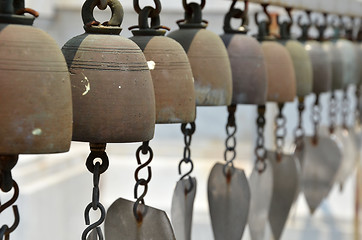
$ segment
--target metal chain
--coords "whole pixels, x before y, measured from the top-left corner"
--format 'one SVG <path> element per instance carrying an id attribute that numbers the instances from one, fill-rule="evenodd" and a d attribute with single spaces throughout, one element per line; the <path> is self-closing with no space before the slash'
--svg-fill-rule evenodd
<path id="1" fill-rule="evenodd" d="M 313 104 L 312 109 L 312 113 L 311 118 L 314 128 L 313 142 L 315 145 L 318 144 L 318 132 L 319 126 L 321 119 L 321 114 L 322 108 L 319 103 L 319 95 L 316 95 L 315 103 Z"/>
<path id="2" fill-rule="evenodd" d="M 332 91 L 329 104 L 329 113 L 330 123 L 329 130 L 330 134 L 333 134 L 336 127 L 337 122 L 337 118 L 338 106 L 336 98 L 335 93 Z"/>
<path id="3" fill-rule="evenodd" d="M 278 105 L 279 111 L 279 112 L 275 118 L 275 126 L 276 124 L 275 133 L 276 153 L 277 157 L 277 161 L 280 162 L 282 160 L 283 148 L 285 144 L 285 138 L 287 133 L 286 124 L 286 119 L 282 112 L 284 107 L 284 105 L 283 103 Z"/>
<path id="4" fill-rule="evenodd" d="M 225 177 L 230 178 L 234 170 L 234 166 L 233 161 L 235 160 L 236 156 L 236 139 L 235 135 L 236 135 L 237 128 L 235 120 L 236 105 L 232 105 L 228 107 L 229 116 L 228 117 L 228 121 L 226 125 L 226 129 L 227 137 L 225 141 L 225 146 L 226 148 L 224 152 L 224 159 L 226 162 L 224 166 L 223 170 Z"/>
<path id="5" fill-rule="evenodd" d="M 190 175 L 192 173 L 194 166 L 193 162 L 191 158 L 191 150 L 190 148 L 192 137 L 196 129 L 196 126 L 194 122 L 190 123 L 183 123 L 181 126 L 181 130 L 184 135 L 184 141 L 185 145 L 183 154 L 183 158 L 179 163 L 178 167 L 178 171 L 181 176 L 180 180 L 184 179 L 184 178 L 188 177 L 190 185 L 189 188 L 185 189 L 186 194 L 192 191 L 194 187 L 194 184 Z M 190 170 L 184 174 L 182 176 L 182 173 L 181 168 L 183 163 L 187 165 L 190 165 Z M 190 125 L 189 127 L 187 126 Z"/>
<path id="6" fill-rule="evenodd" d="M 360 98 L 361 96 L 360 87 L 358 84 L 356 87 L 355 95 L 356 99 L 355 114 L 355 120 L 358 125 L 360 125 L 360 114 L 361 116 L 360 107 Z"/>
<path id="7" fill-rule="evenodd" d="M 82 235 L 82 240 L 86 240 L 88 235 L 91 231 L 96 230 L 98 240 L 104 240 L 101 228 L 99 226 L 104 222 L 106 213 L 104 206 L 99 202 L 99 198 L 100 193 L 99 188 L 100 175 L 105 172 L 108 168 L 109 164 L 109 160 L 107 155 L 105 151 L 106 147 L 106 144 L 96 144 L 90 143 L 91 152 L 88 157 L 86 161 L 86 165 L 88 169 L 93 175 L 93 183 L 92 202 L 88 204 L 85 210 L 84 216 L 85 218 L 85 222 L 88 227 L 84 231 Z M 101 214 L 99 220 L 90 225 L 90 211 L 92 208 L 94 212 L 95 211 L 99 210 Z"/>
<path id="8" fill-rule="evenodd" d="M 152 170 L 150 166 L 147 166 L 152 162 L 153 158 L 153 152 L 150 146 L 148 141 L 146 141 L 138 148 L 136 152 L 136 156 L 137 162 L 139 166 L 135 171 L 134 178 L 135 176 L 136 183 L 134 189 L 134 197 L 136 200 L 133 207 L 133 212 L 135 217 L 138 222 L 142 222 L 143 218 L 147 212 L 147 208 L 145 207 L 145 203 L 144 198 L 146 195 L 148 191 L 148 183 L 151 181 L 152 177 Z M 148 176 L 147 179 L 139 177 L 139 173 L 142 169 L 147 167 Z M 144 155 L 148 155 L 148 160 L 144 163 L 142 164 L 141 158 L 141 154 Z M 138 191 L 140 186 L 143 186 L 143 190 L 142 194 L 138 197 Z M 142 212 L 140 209 L 141 207 L 141 203 L 142 204 L 144 208 Z"/>
<path id="9" fill-rule="evenodd" d="M 297 127 L 294 132 L 294 136 L 296 148 L 297 151 L 303 151 L 304 147 L 304 143 L 303 139 L 305 135 L 305 132 L 303 128 L 303 113 L 305 109 L 304 101 L 304 97 L 300 97 L 298 100 L 298 123 Z"/>
<path id="10" fill-rule="evenodd" d="M 343 121 L 342 126 L 344 130 L 348 130 L 349 129 L 348 122 L 348 117 L 350 110 L 349 112 L 350 102 L 348 96 L 348 91 L 349 90 L 345 89 L 343 94 L 342 105 L 342 117 Z"/>
<path id="11" fill-rule="evenodd" d="M 20 217 L 17 205 L 12 205 L 17 201 L 19 194 L 19 188 L 17 183 L 13 180 L 12 184 L 12 188 L 14 189 L 13 197 L 10 200 L 3 204 L 0 203 L 0 213 L 9 208 L 12 207 L 14 216 L 14 221 L 10 228 L 8 225 L 3 225 L 0 229 L 0 239 L 3 240 L 1 239 L 9 240 L 10 238 L 10 234 L 15 231 L 18 226 L 20 221 Z"/>
<path id="12" fill-rule="evenodd" d="M 259 105 L 258 108 L 258 116 L 256 121 L 257 125 L 257 135 L 256 146 L 254 151 L 256 158 L 255 166 L 256 170 L 260 173 L 263 173 L 266 169 L 267 166 L 266 161 L 267 153 L 266 149 L 264 145 L 265 143 L 264 132 L 265 122 L 266 124 L 265 115 L 264 117 L 266 108 L 265 105 Z"/>

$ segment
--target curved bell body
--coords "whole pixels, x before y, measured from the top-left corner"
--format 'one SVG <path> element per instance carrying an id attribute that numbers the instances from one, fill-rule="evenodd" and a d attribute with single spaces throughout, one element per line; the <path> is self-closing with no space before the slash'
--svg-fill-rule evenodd
<path id="1" fill-rule="evenodd" d="M 340 39 L 335 43 L 337 48 L 340 50 L 342 60 L 343 72 L 343 87 L 345 88 L 349 86 L 347 85 L 354 84 L 355 84 L 359 82 L 358 69 L 359 67 L 357 63 L 357 52 L 355 46 L 351 41 L 343 39 Z"/>
<path id="2" fill-rule="evenodd" d="M 313 89 L 313 74 L 312 63 L 308 53 L 300 42 L 292 40 L 288 40 L 284 44 L 290 55 L 292 59 L 295 72 L 297 93 L 297 97 L 303 97 L 311 93 Z"/>
<path id="3" fill-rule="evenodd" d="M 227 51 L 220 37 L 214 33 L 205 29 L 199 28 L 182 28 L 169 34 L 168 37 L 173 38 L 181 44 L 186 52 L 190 62 L 193 74 L 194 80 L 196 103 L 197 106 L 215 106 L 230 105 L 232 97 L 232 76 L 230 63 Z"/>
<path id="4" fill-rule="evenodd" d="M 296 94 L 296 84 L 295 71 L 293 65 L 292 59 L 290 55 L 284 46 L 276 42 L 270 41 L 263 41 L 262 44 L 262 48 L 264 53 L 268 76 L 268 89 L 267 100 L 272 102 L 281 103 L 290 102 L 294 101 Z"/>
<path id="5" fill-rule="evenodd" d="M 221 36 L 227 49 L 230 61 L 232 72 L 233 85 L 232 104 L 249 104 L 260 105 L 265 104 L 267 96 L 267 85 L 268 83 L 266 65 L 262 48 L 257 40 L 244 34 L 225 34 Z"/>
<path id="6" fill-rule="evenodd" d="M 0 24 L 0 80 L 1 84 L 0 105 L 0 154 L 12 155 L 22 154 L 33 154 L 65 152 L 69 150 L 72 133 L 72 108 L 70 83 L 68 70 L 63 56 L 55 41 L 45 32 L 30 26 L 14 24 Z"/>
<path id="7" fill-rule="evenodd" d="M 154 133 L 155 115 L 155 102 L 153 86 L 150 72 L 145 58 L 140 48 L 132 41 L 117 35 L 97 34 L 90 34 L 86 33 L 75 37 L 67 42 L 62 49 L 67 62 L 71 76 L 73 103 L 74 121 L 73 140 L 96 143 L 116 143 L 146 141 L 152 139 Z"/>
<path id="8" fill-rule="evenodd" d="M 162 36 L 135 36 L 130 39 L 133 41 L 142 49 L 150 69 L 155 93 L 156 105 L 156 123 L 183 123 L 194 122 L 196 115 L 194 85 L 192 72 L 190 64 L 186 54 L 184 50 L 180 44 L 174 40 L 170 38 Z"/>
<path id="9" fill-rule="evenodd" d="M 326 52 L 328 61 L 331 63 L 332 73 L 332 77 L 331 90 L 338 90 L 343 88 L 343 70 L 342 59 L 340 51 L 332 42 L 324 42 L 322 45 L 324 51 Z"/>
<path id="10" fill-rule="evenodd" d="M 319 94 L 330 91 L 332 86 L 332 67 L 331 58 L 329 58 L 327 53 L 319 42 L 315 41 L 307 41 L 305 44 L 305 48 L 308 52 L 312 63 L 313 73 L 313 91 L 315 94 Z"/>
<path id="11" fill-rule="evenodd" d="M 355 46 L 357 50 L 357 61 L 359 67 L 362 63 L 362 45 L 360 43 L 356 43 Z M 358 73 L 357 78 L 358 78 L 357 82 L 357 85 L 361 85 L 362 83 L 362 68 L 361 70 L 358 66 L 357 68 L 357 75 Z"/>

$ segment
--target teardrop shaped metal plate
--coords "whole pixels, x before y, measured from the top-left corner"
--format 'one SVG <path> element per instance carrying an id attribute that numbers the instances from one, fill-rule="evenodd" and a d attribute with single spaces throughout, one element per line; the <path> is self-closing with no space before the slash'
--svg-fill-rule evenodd
<path id="1" fill-rule="evenodd" d="M 304 194 L 311 213 L 313 214 L 323 200 L 323 199 L 327 197 L 332 188 L 342 160 L 342 150 L 337 142 L 328 136 L 319 136 L 317 145 L 313 143 L 313 137 L 304 137 L 305 149 L 305 155 L 304 164 L 302 172 L 302 190 Z"/>
<path id="2" fill-rule="evenodd" d="M 109 240 L 130 239 L 134 240 L 157 239 L 166 239 L 175 240 L 175 238 L 171 224 L 165 212 L 148 206 L 144 206 L 148 209 L 145 215 L 144 215 L 141 223 L 138 223 L 133 213 L 133 208 L 134 202 L 125 199 L 119 198 L 110 207 L 107 212 L 105 223 L 105 239 Z"/>
<path id="3" fill-rule="evenodd" d="M 344 184 L 344 183 L 351 174 L 356 167 L 357 162 L 356 161 L 356 152 L 355 143 L 353 138 L 349 132 L 349 131 L 342 129 L 338 128 L 337 130 L 336 128 L 335 134 L 340 140 L 343 146 L 343 159 L 338 172 L 337 177 L 337 182 L 342 185 Z"/>
<path id="4" fill-rule="evenodd" d="M 281 162 L 277 162 L 277 156 L 276 152 L 268 151 L 268 159 L 270 160 L 273 170 L 273 188 L 272 199 L 270 207 L 269 216 L 269 220 L 272 232 L 275 240 L 279 240 L 280 239 L 291 208 L 297 195 L 299 191 L 300 166 L 298 160 L 295 159 L 294 154 L 283 154 Z"/>
<path id="5" fill-rule="evenodd" d="M 235 168 L 230 178 L 225 177 L 223 169 L 224 165 L 219 163 L 214 165 L 208 180 L 208 195 L 209 207 L 213 231 L 215 240 L 240 240 L 243 235 L 245 227 L 247 223 L 250 204 L 250 188 L 247 179 L 243 170 Z"/>
<path id="6" fill-rule="evenodd" d="M 190 187 L 190 179 L 184 179 L 177 182 L 174 192 L 172 200 L 171 213 L 171 218 L 172 224 L 174 228 L 174 232 L 177 240 L 190 240 L 191 238 L 193 210 L 194 201 L 196 193 L 197 187 L 197 183 L 195 178 L 190 178 L 193 183 L 193 188 L 189 192 L 187 191 Z"/>
<path id="7" fill-rule="evenodd" d="M 270 207 L 272 194 L 273 184 L 273 171 L 269 161 L 266 159 L 267 166 L 264 172 L 260 173 L 254 168 L 249 180 L 250 189 L 251 193 L 251 198 L 249 214 L 248 220 L 251 238 L 253 240 L 263 240 L 265 236 L 265 231 L 268 220 L 268 215 Z"/>

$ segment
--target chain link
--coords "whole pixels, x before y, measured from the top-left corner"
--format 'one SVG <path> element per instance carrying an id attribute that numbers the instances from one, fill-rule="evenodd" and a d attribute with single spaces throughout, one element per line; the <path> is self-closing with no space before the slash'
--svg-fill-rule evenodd
<path id="1" fill-rule="evenodd" d="M 178 171 L 181 176 L 180 180 L 184 179 L 184 178 L 188 177 L 190 185 L 189 188 L 185 189 L 185 193 L 189 193 L 193 190 L 194 184 L 190 175 L 192 173 L 194 166 L 193 162 L 191 158 L 191 150 L 190 148 L 192 137 L 196 129 L 196 126 L 194 122 L 190 123 L 183 123 L 181 126 L 181 130 L 184 135 L 184 141 L 185 145 L 183 154 L 183 158 L 179 163 L 178 167 Z M 181 169 L 183 163 L 187 165 L 190 165 L 190 170 L 184 174 L 183 175 Z M 187 126 L 190 125 L 189 127 Z"/>
<path id="2" fill-rule="evenodd" d="M 316 95 L 315 103 L 314 103 L 312 107 L 311 118 L 313 124 L 314 132 L 313 138 L 313 142 L 315 145 L 318 144 L 318 133 L 319 125 L 321 121 L 321 114 L 322 108 L 319 103 L 319 95 Z"/>
<path id="3" fill-rule="evenodd" d="M 334 92 L 332 91 L 329 104 L 329 115 L 330 121 L 329 130 L 330 134 L 333 134 L 335 130 L 337 122 L 337 118 L 338 106 L 337 100 Z"/>
<path id="4" fill-rule="evenodd" d="M 300 97 L 298 103 L 298 123 L 297 127 L 294 132 L 294 134 L 296 149 L 298 151 L 303 151 L 304 147 L 304 143 L 303 139 L 305 135 L 305 132 L 303 128 L 303 113 L 305 109 L 304 101 L 304 97 Z"/>
<path id="5" fill-rule="evenodd" d="M 100 225 L 104 222 L 106 213 L 104 206 L 99 202 L 100 196 L 99 185 L 100 179 L 100 175 L 105 172 L 108 168 L 109 164 L 109 160 L 107 155 L 105 151 L 106 147 L 106 144 L 96 144 L 90 143 L 91 152 L 88 157 L 86 161 L 86 165 L 88 169 L 93 175 L 93 185 L 92 198 L 92 202 L 88 204 L 85 210 L 84 217 L 85 215 L 85 222 L 88 227 L 84 231 L 82 235 L 82 240 L 86 240 L 89 233 L 95 229 L 99 240 L 103 240 L 103 234 Z M 99 220 L 90 225 L 90 210 L 96 211 L 99 210 L 101 214 Z"/>
<path id="6" fill-rule="evenodd" d="M 342 125 L 343 129 L 347 130 L 349 129 L 348 118 L 348 117 L 350 110 L 349 111 L 350 106 L 350 102 L 348 96 L 348 89 L 345 89 L 343 93 L 342 108 L 342 121 L 343 121 Z"/>
<path id="7" fill-rule="evenodd" d="M 285 144 L 285 138 L 287 133 L 286 124 L 286 119 L 282 112 L 284 107 L 284 104 L 278 104 L 279 112 L 277 116 L 275 118 L 275 126 L 276 124 L 275 133 L 276 153 L 278 162 L 280 162 L 282 160 L 283 148 Z"/>
<path id="8" fill-rule="evenodd" d="M 254 151 L 256 158 L 256 160 L 255 167 L 258 172 L 261 173 L 265 171 L 267 166 L 266 163 L 267 152 L 265 146 L 264 147 L 265 142 L 264 133 L 264 129 L 266 121 L 265 118 L 265 112 L 266 108 L 265 105 L 261 105 L 259 106 L 258 107 L 258 116 L 256 121 L 257 125 L 257 133 L 256 146 Z"/>
<path id="9" fill-rule="evenodd" d="M 134 189 L 134 197 L 136 200 L 134 204 L 133 211 L 135 217 L 138 222 L 141 222 L 147 211 L 147 207 L 145 205 L 144 197 L 145 197 L 148 191 L 148 185 L 152 178 L 152 170 L 150 166 L 147 166 L 152 162 L 153 158 L 153 152 L 150 146 L 148 140 L 147 142 L 143 142 L 143 144 L 138 148 L 136 152 L 136 156 L 137 162 L 139 166 L 136 170 L 134 175 L 136 182 Z M 142 169 L 147 167 L 148 176 L 147 179 L 139 177 L 139 173 Z M 141 154 L 144 155 L 148 155 L 148 160 L 144 163 L 142 165 L 141 158 Z M 138 191 L 140 186 L 142 186 L 143 190 L 142 194 L 138 197 Z M 143 207 L 143 211 L 140 210 L 140 206 L 142 203 Z"/>
<path id="10" fill-rule="evenodd" d="M 10 238 L 10 234 L 15 231 L 18 226 L 20 221 L 20 217 L 17 205 L 12 205 L 17 201 L 19 194 L 19 188 L 17 183 L 13 180 L 12 183 L 12 187 L 14 190 L 14 192 L 12 198 L 5 203 L 3 204 L 0 203 L 0 213 L 9 208 L 12 207 L 14 216 L 14 221 L 11 227 L 10 227 L 7 225 L 3 225 L 0 229 L 0 238 L 1 240 L 4 238 L 5 240 L 9 240 Z"/>
<path id="11" fill-rule="evenodd" d="M 232 105 L 228 107 L 229 116 L 228 117 L 228 121 L 226 125 L 226 129 L 227 137 L 225 141 L 225 146 L 226 148 L 224 152 L 224 159 L 226 163 L 225 164 L 223 170 L 225 177 L 229 178 L 232 174 L 234 170 L 234 166 L 233 161 L 235 160 L 236 156 L 236 137 L 235 137 L 237 129 L 236 123 L 235 119 L 236 105 Z"/>

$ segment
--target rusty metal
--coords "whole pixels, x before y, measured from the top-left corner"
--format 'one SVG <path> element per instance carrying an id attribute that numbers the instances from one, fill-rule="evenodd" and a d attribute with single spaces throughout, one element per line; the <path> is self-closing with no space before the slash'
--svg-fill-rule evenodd
<path id="1" fill-rule="evenodd" d="M 109 240 L 130 239 L 134 240 L 155 239 L 161 239 L 174 240 L 176 239 L 170 222 L 165 212 L 155 208 L 143 205 L 147 209 L 147 213 L 142 220 L 142 222 L 138 222 L 133 215 L 133 207 L 134 203 L 125 199 L 119 198 L 108 208 L 107 215 L 105 222 L 105 239 Z"/>
<path id="2" fill-rule="evenodd" d="M 151 75 L 145 58 L 139 47 L 131 40 L 115 35 L 114 29 L 120 27 L 104 26 L 91 26 L 91 32 L 104 33 L 109 34 L 92 34 L 86 33 L 73 38 L 66 43 L 62 49 L 67 62 L 71 76 L 74 118 L 73 125 L 73 140 L 78 141 L 102 143 L 121 142 L 131 142 L 148 141 L 153 137 L 155 120 L 155 99 Z M 111 14 L 124 15 L 115 11 L 123 11 L 117 0 L 109 0 L 108 5 L 113 10 Z M 92 5 L 93 8 L 84 7 L 82 13 L 86 15 L 84 25 L 89 19 L 90 13 L 85 13 L 85 9 L 92 10 L 99 1 L 87 0 L 84 5 Z M 117 22 L 112 24 L 119 25 L 123 19 L 116 17 Z M 99 28 L 103 29 L 97 32 Z"/>
<path id="3" fill-rule="evenodd" d="M 172 199 L 171 214 L 171 219 L 176 238 L 178 240 L 191 240 L 192 223 L 194 202 L 197 188 L 197 183 L 195 178 L 191 178 L 192 183 L 193 187 L 191 188 L 190 180 L 186 179 L 179 180 L 176 185 L 173 195 Z M 191 189 L 190 192 L 184 189 Z"/>
<path id="4" fill-rule="evenodd" d="M 185 19 L 178 23 L 180 29 L 172 32 L 167 35 L 179 42 L 183 47 L 189 59 L 193 73 L 196 99 L 196 106 L 211 106 L 230 105 L 232 96 L 232 75 L 230 63 L 227 51 L 220 37 L 210 31 L 206 30 L 206 24 L 203 23 L 202 16 L 202 10 L 203 4 L 193 3 L 186 4 Z"/>
<path id="5" fill-rule="evenodd" d="M 135 36 L 129 39 L 133 41 L 142 49 L 148 64 L 151 74 L 154 88 L 156 104 L 156 123 L 184 123 L 193 122 L 196 116 L 195 99 L 193 76 L 190 64 L 187 55 L 181 45 L 173 39 L 163 36 L 166 32 L 157 29 L 160 25 L 159 20 L 159 15 L 151 15 L 155 9 L 148 6 L 140 10 L 138 30 L 132 31 Z M 148 18 L 152 18 L 151 22 L 158 18 L 158 26 L 153 27 L 145 26 L 142 22 L 148 23 Z M 156 6 L 161 6 L 158 0 L 155 1 Z M 148 15 L 141 15 L 146 9 Z M 137 9 L 139 6 L 135 6 Z"/>
<path id="6" fill-rule="evenodd" d="M 30 26 L 11 24 L 11 18 L 32 19 L 28 17 L 2 14 L 0 18 L 0 40 L 1 44 L 0 51 L 0 81 L 1 85 L 0 104 L 1 111 L 0 116 L 1 129 L 0 134 L 0 155 L 6 155 L 56 153 L 69 151 L 72 132 L 72 108 L 69 75 L 64 58 L 55 41 L 43 31 Z M 9 21 L 1 18 L 9 15 Z"/>
<path id="7" fill-rule="evenodd" d="M 238 240 L 242 238 L 245 227 L 247 223 L 250 204 L 250 198 L 251 198 L 249 185 L 247 179 L 243 170 L 238 168 L 228 169 L 227 177 L 224 174 L 224 165 L 220 163 L 216 163 L 210 173 L 208 180 L 208 200 L 212 226 L 215 240 L 222 240 L 226 239 L 233 240 Z"/>

